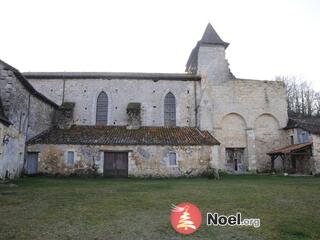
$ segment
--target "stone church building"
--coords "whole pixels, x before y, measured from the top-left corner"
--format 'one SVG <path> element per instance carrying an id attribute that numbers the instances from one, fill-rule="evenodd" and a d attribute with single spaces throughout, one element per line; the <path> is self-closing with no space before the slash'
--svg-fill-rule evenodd
<path id="1" fill-rule="evenodd" d="M 288 121 L 285 85 L 281 82 L 238 79 L 231 73 L 225 52 L 229 44 L 221 39 L 209 23 L 201 39 L 197 42 L 188 59 L 185 73 L 73 72 L 35 72 L 21 73 L 16 69 L 0 60 L 0 136 L 3 140 L 0 150 L 0 178 L 18 175 L 22 172 L 29 173 L 68 174 L 95 171 L 106 176 L 151 176 L 155 177 L 170 176 L 189 176 L 205 174 L 210 169 L 219 169 L 233 173 L 260 172 L 282 165 L 278 163 L 280 156 L 270 158 L 270 151 L 284 147 L 291 143 L 286 128 Z M 313 171 L 320 170 L 313 167 Z"/>

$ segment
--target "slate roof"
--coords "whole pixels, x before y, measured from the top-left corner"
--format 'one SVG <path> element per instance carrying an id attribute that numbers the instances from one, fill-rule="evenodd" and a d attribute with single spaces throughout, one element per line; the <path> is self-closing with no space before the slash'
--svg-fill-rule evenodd
<path id="1" fill-rule="evenodd" d="M 6 125 L 7 125 L 7 126 L 11 124 L 11 123 L 7 118 L 5 115 L 3 108 L 2 102 L 0 97 L 0 122 L 1 122 Z"/>
<path id="2" fill-rule="evenodd" d="M 5 70 L 9 70 L 13 72 L 13 73 L 16 77 L 27 90 L 34 96 L 52 106 L 56 108 L 58 108 L 58 105 L 36 90 L 34 88 L 22 74 L 16 69 L 10 65 L 0 59 L 0 64 L 2 64 L 4 66 Z"/>
<path id="3" fill-rule="evenodd" d="M 287 125 L 284 129 L 300 128 L 311 133 L 316 134 L 320 134 L 320 117 L 299 117 L 295 118 L 289 118 Z"/>
<path id="4" fill-rule="evenodd" d="M 29 140 L 27 144 L 31 145 L 34 144 L 63 144 L 86 145 L 176 145 L 174 146 L 183 145 L 219 145 L 220 143 L 207 131 L 200 131 L 199 129 L 191 127 L 142 127 L 138 129 L 127 129 L 126 126 L 99 126 L 75 125 L 68 129 L 63 129 L 53 128 L 42 133 Z"/>
<path id="5" fill-rule="evenodd" d="M 150 73 L 128 72 L 26 72 L 22 74 L 27 78 L 32 79 L 109 79 L 107 80 L 116 79 L 124 79 L 147 80 L 152 80 L 156 81 L 161 80 L 166 80 L 189 81 L 197 81 L 201 80 L 201 76 L 191 74 L 183 73 Z"/>
<path id="6" fill-rule="evenodd" d="M 308 142 L 310 143 L 294 144 L 290 145 L 282 148 L 276 149 L 272 151 L 267 153 L 269 155 L 275 155 L 288 154 L 296 152 L 303 150 L 312 146 L 312 142 Z"/>
<path id="7" fill-rule="evenodd" d="M 222 45 L 226 48 L 228 47 L 229 43 L 223 41 L 219 36 L 210 23 L 209 22 L 202 37 L 200 41 L 199 41 L 200 43 L 211 44 Z"/>

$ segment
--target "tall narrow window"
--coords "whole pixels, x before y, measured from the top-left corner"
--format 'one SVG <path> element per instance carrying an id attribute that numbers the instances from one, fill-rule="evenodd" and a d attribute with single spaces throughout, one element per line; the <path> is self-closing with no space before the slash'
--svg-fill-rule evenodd
<path id="1" fill-rule="evenodd" d="M 108 119 L 108 97 L 106 93 L 105 92 L 101 92 L 98 97 L 97 100 L 96 117 L 96 124 L 99 125 L 107 125 Z"/>
<path id="2" fill-rule="evenodd" d="M 174 95 L 170 92 L 165 96 L 164 103 L 164 125 L 167 126 L 176 126 L 176 103 Z"/>
<path id="3" fill-rule="evenodd" d="M 72 151 L 68 151 L 67 154 L 67 165 L 72 166 L 74 165 L 74 152 Z"/>

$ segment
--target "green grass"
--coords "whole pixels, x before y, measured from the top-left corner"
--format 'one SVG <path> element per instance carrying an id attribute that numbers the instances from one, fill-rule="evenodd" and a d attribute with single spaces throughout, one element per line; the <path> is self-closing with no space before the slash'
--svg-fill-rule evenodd
<path id="1" fill-rule="evenodd" d="M 304 239 L 320 239 L 320 178 L 306 177 L 249 176 L 226 176 L 220 181 L 205 178 L 193 179 L 142 180 L 138 179 L 80 179 L 74 178 L 66 179 L 42 178 L 38 177 L 21 179 L 16 182 L 17 187 L 11 187 L 0 184 L 0 239 L 134 239 Z M 203 223 L 198 231 L 187 237 L 175 233 L 169 222 L 170 208 L 171 203 L 176 204 L 187 200 L 197 205 L 201 210 L 203 217 Z M 240 211 L 245 218 L 261 218 L 261 228 L 245 227 L 225 227 L 205 226 L 205 212 L 217 212 L 221 214 L 233 214 Z"/>

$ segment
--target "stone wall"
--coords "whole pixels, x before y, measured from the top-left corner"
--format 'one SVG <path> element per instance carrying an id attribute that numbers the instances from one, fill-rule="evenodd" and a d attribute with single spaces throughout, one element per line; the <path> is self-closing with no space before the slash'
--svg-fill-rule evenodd
<path id="1" fill-rule="evenodd" d="M 226 148 L 244 148 L 245 168 L 250 171 L 262 171 L 269 170 L 271 162 L 266 153 L 273 149 L 288 145 L 287 133 L 281 129 L 286 126 L 288 119 L 285 87 L 283 83 L 274 81 L 264 81 L 241 79 L 234 78 L 230 71 L 228 62 L 225 57 L 225 49 L 222 45 L 203 44 L 199 45 L 197 74 L 201 75 L 201 82 L 164 80 L 154 81 L 150 80 L 98 79 L 30 79 L 34 87 L 54 101 L 59 104 L 64 100 L 76 103 L 74 115 L 76 124 L 95 124 L 97 97 L 102 90 L 108 94 L 108 125 L 127 125 L 126 108 L 129 102 L 141 102 L 141 117 L 142 125 L 149 126 L 164 126 L 163 112 L 165 95 L 170 91 L 175 95 L 176 100 L 177 126 L 196 126 L 211 132 L 221 143 L 218 160 L 215 164 L 226 170 L 225 156 Z"/>
<path id="2" fill-rule="evenodd" d="M 287 122 L 286 101 L 284 86 L 278 82 L 243 80 L 230 80 L 220 85 L 214 85 L 208 84 L 203 92 L 202 99 L 199 99 L 200 103 L 200 128 L 208 130 L 221 142 L 220 155 L 221 162 L 225 162 L 225 148 L 245 148 L 245 154 L 248 166 L 248 170 L 257 170 L 262 171 L 270 169 L 270 161 L 266 153 L 271 150 L 288 144 L 286 133 L 282 128 L 286 126 Z"/>
<path id="3" fill-rule="evenodd" d="M 217 64 L 221 71 L 225 71 L 223 76 L 224 80 L 217 81 L 218 76 L 212 71 L 210 63 L 200 69 L 202 74 L 201 82 L 168 81 L 164 80 L 155 82 L 151 80 L 126 80 L 88 79 L 60 80 L 50 79 L 46 80 L 30 79 L 31 83 L 39 90 L 58 103 L 62 102 L 62 92 L 58 89 L 63 88 L 63 81 L 65 81 L 65 101 L 75 102 L 75 124 L 95 124 L 96 105 L 97 95 L 104 90 L 108 95 L 109 100 L 108 121 L 109 125 L 127 125 L 126 107 L 129 102 L 141 102 L 142 106 L 141 118 L 142 125 L 157 126 L 163 126 L 163 108 L 164 96 L 170 91 L 175 95 L 177 104 L 177 126 L 196 126 L 195 95 L 199 106 L 199 113 L 197 117 L 200 129 L 208 130 L 222 143 L 220 148 L 218 165 L 225 170 L 225 147 L 245 148 L 245 159 L 248 170 L 257 171 L 270 170 L 270 160 L 266 153 L 272 149 L 287 145 L 286 133 L 281 130 L 287 124 L 286 97 L 284 85 L 280 82 L 237 79 L 225 79 L 231 74 L 226 61 L 222 64 L 214 63 L 213 67 Z M 219 48 L 218 56 L 224 57 Z M 208 74 L 204 73 L 207 68 Z M 198 61 L 201 63 L 201 56 Z"/>
<path id="4" fill-rule="evenodd" d="M 313 147 L 312 145 L 313 150 L 312 155 L 313 155 L 312 158 L 313 160 L 312 165 L 311 169 L 312 167 L 313 174 L 320 174 L 320 136 L 318 135 L 312 134 Z"/>
<path id="5" fill-rule="evenodd" d="M 22 172 L 24 163 L 25 141 L 51 127 L 55 110 L 55 106 L 42 98 L 31 88 L 26 87 L 29 83 L 23 83 L 21 79 L 18 78 L 18 72 L 0 61 L 0 95 L 5 115 L 12 124 L 8 127 L 3 125 L 0 126 L 1 135 L 0 142 L 0 178 L 7 176 L 11 178 L 18 177 L 21 172 Z M 5 144 L 2 143 L 4 135 L 8 135 L 9 142 Z"/>
<path id="6" fill-rule="evenodd" d="M 215 155 L 212 151 L 214 147 L 208 146 L 109 146 L 101 145 L 97 146 L 93 145 L 48 145 L 38 144 L 28 146 L 28 152 L 39 152 L 39 158 L 38 171 L 42 173 L 48 173 L 53 174 L 58 173 L 62 175 L 69 174 L 88 168 L 94 164 L 97 165 L 99 173 L 103 173 L 104 156 L 103 158 L 104 151 L 129 151 L 128 168 L 128 172 L 129 176 L 146 177 L 187 176 L 197 176 L 207 171 L 208 167 L 213 166 L 214 159 Z M 66 153 L 69 151 L 74 151 L 76 161 L 74 167 L 70 167 L 66 165 Z M 177 158 L 177 166 L 169 166 L 168 152 L 175 151 Z"/>
<path id="7" fill-rule="evenodd" d="M 286 91 L 283 83 L 274 81 L 265 81 L 241 79 L 232 78 L 225 55 L 225 50 L 223 46 L 210 45 L 200 46 L 198 57 L 198 73 L 202 77 L 200 89 L 197 102 L 200 104 L 199 115 L 200 128 L 203 130 L 208 130 L 221 142 L 220 153 L 220 164 L 225 170 L 226 148 L 244 148 L 248 171 L 262 171 L 270 169 L 270 158 L 265 154 L 273 149 L 288 145 L 288 141 L 286 133 L 282 128 L 286 126 L 288 118 L 287 113 Z"/>
<path id="8" fill-rule="evenodd" d="M 96 108 L 97 98 L 100 92 L 104 91 L 108 97 L 108 125 L 127 125 L 127 116 L 126 109 L 129 102 L 137 102 L 141 103 L 141 115 L 142 125 L 147 126 L 164 126 L 164 100 L 165 96 L 168 92 L 172 92 L 176 99 L 176 112 L 177 126 L 195 126 L 195 84 L 199 84 L 199 82 L 189 81 L 162 80 L 156 81 L 151 80 L 119 79 L 29 79 L 30 83 L 40 92 L 58 104 L 62 104 L 63 94 L 64 91 L 64 100 L 68 102 L 75 102 L 74 116 L 75 118 L 75 124 L 94 125 L 96 122 Z M 64 82 L 65 80 L 65 90 L 63 91 Z"/>
<path id="9" fill-rule="evenodd" d="M 0 63 L 0 95 L 3 105 L 5 114 L 7 117 L 13 124 L 17 131 L 27 136 L 27 140 L 52 126 L 52 122 L 55 110 L 55 107 L 51 105 L 44 101 L 40 98 L 33 92 L 25 87 L 17 77 L 13 71 L 4 65 Z"/>
<path id="10" fill-rule="evenodd" d="M 12 125 L 8 126 L 4 125 L 0 122 L 0 179 L 10 178 L 11 179 L 19 176 L 21 172 L 23 165 L 23 161 L 25 142 L 25 137 L 15 129 Z M 3 140 L 6 139 L 6 141 Z"/>

